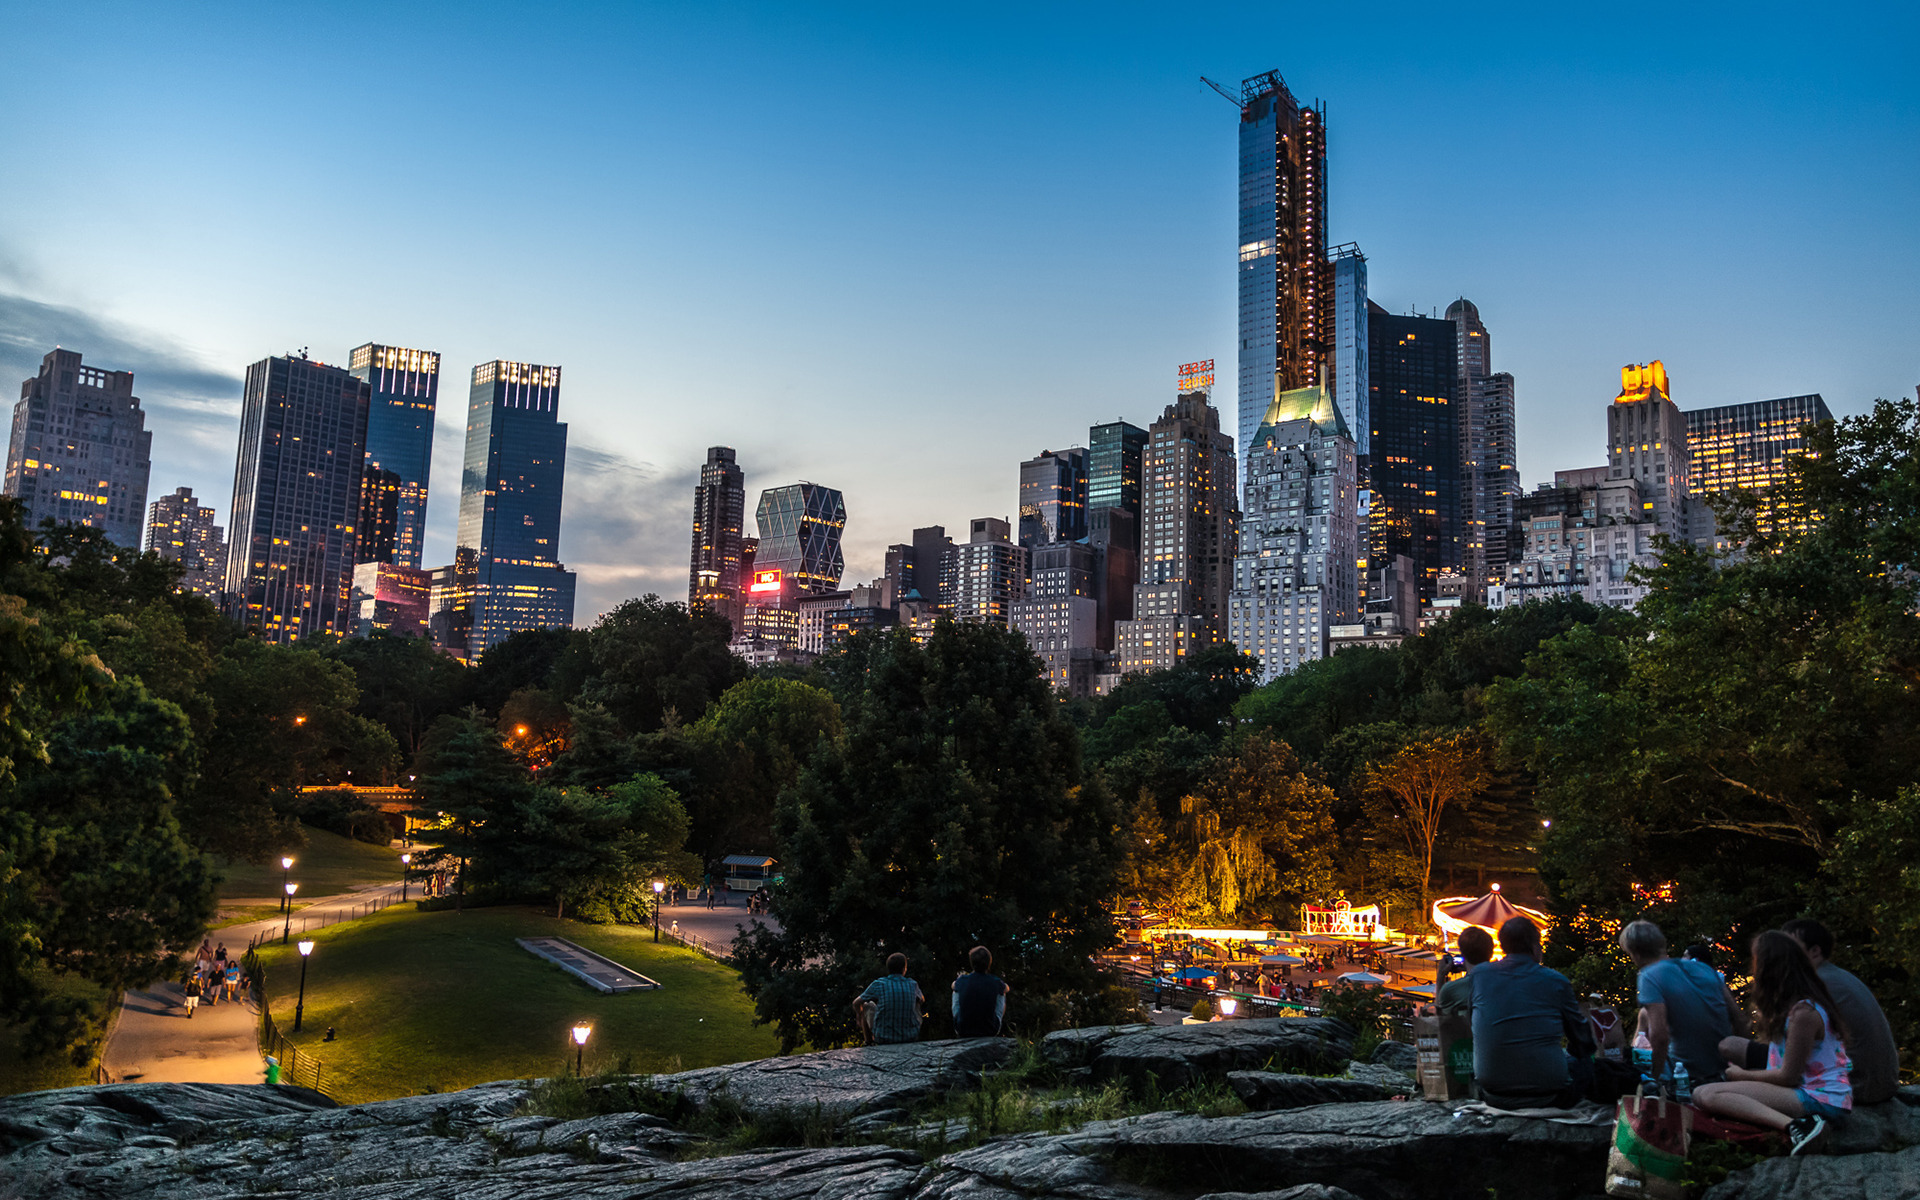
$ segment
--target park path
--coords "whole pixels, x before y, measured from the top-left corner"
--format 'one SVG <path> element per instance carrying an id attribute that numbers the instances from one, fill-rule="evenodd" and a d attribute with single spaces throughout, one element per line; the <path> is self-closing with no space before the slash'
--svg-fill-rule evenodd
<path id="1" fill-rule="evenodd" d="M 732 905 L 706 909 L 704 900 L 693 899 L 679 906 L 667 905 L 660 909 L 660 921 L 663 937 L 671 935 L 677 921 L 680 939 L 722 958 L 731 958 L 731 943 L 738 932 L 750 923 L 762 925 L 777 932 L 781 929 L 780 921 L 770 915 L 750 915 L 747 910 L 744 896 L 735 895 Z"/>
<path id="2" fill-rule="evenodd" d="M 264 1081 L 265 1064 L 258 1047 L 259 1007 L 252 998 L 210 1005 L 203 1001 L 192 1019 L 187 1018 L 182 984 L 177 979 L 126 993 L 118 1019 L 102 1052 L 101 1065 L 110 1081 L 257 1083 Z M 296 940 L 302 931 L 366 915 L 400 893 L 401 885 L 396 881 L 320 900 L 293 913 L 290 936 Z M 254 939 L 278 938 L 287 924 L 282 916 L 215 929 L 208 935 L 215 945 L 225 944 L 231 957 L 240 957 Z"/>

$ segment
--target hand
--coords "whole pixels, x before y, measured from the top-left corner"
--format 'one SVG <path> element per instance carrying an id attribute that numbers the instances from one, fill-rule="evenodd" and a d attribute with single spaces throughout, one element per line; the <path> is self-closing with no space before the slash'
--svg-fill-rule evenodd
<path id="1" fill-rule="evenodd" d="M 1735 1082 L 1752 1080 L 1755 1073 L 1741 1066 L 1730 1065 L 1724 1069 L 1724 1075 L 1727 1080 Z"/>

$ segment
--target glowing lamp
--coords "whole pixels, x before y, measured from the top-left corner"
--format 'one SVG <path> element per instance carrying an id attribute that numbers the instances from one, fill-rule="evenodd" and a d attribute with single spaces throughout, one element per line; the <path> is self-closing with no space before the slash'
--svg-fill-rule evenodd
<path id="1" fill-rule="evenodd" d="M 310 956 L 316 944 L 312 939 L 304 939 L 297 944 L 298 951 L 303 958 Z"/>
<path id="2" fill-rule="evenodd" d="M 286 894 L 291 898 L 295 893 L 299 885 L 297 882 L 287 882 L 284 886 Z"/>
<path id="3" fill-rule="evenodd" d="M 583 1022 L 572 1027 L 571 1034 L 576 1045 L 584 1047 L 590 1036 L 592 1031 L 592 1025 Z"/>
<path id="4" fill-rule="evenodd" d="M 1221 1015 L 1225 1017 L 1232 1017 L 1237 1010 L 1238 1001 L 1231 998 L 1220 998 L 1218 1005 Z"/>

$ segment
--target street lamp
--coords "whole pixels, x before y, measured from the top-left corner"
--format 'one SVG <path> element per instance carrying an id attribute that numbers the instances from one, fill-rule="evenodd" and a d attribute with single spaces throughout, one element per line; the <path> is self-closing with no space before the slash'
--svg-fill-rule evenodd
<path id="1" fill-rule="evenodd" d="M 402 879 L 403 885 L 403 904 L 407 899 L 407 890 L 409 866 L 411 861 L 411 853 L 403 853 L 400 859 L 403 865 L 403 875 Z"/>
<path id="2" fill-rule="evenodd" d="M 301 972 L 293 1032 L 301 1032 L 304 1004 L 304 991 L 307 963 L 315 945 L 311 939 L 304 939 L 297 944 L 301 959 Z"/>
<path id="3" fill-rule="evenodd" d="M 282 856 L 281 861 L 283 868 L 283 885 L 290 879 L 290 869 L 295 860 L 292 856 Z M 285 906 L 287 902 L 283 900 L 281 905 Z"/>
<path id="4" fill-rule="evenodd" d="M 655 901 L 653 914 L 654 918 L 654 942 L 658 944 L 660 928 L 659 923 L 661 900 L 661 894 L 665 886 L 663 881 L 657 879 L 652 882 L 652 888 L 655 895 Z"/>
<path id="5" fill-rule="evenodd" d="M 592 1031 L 592 1026 L 584 1021 L 573 1025 L 571 1032 L 572 1038 L 576 1046 L 576 1077 L 582 1075 L 584 1047 Z"/>
<path id="6" fill-rule="evenodd" d="M 286 910 L 285 923 L 283 927 L 283 946 L 287 942 L 290 932 L 291 908 L 291 901 L 300 884 L 290 881 L 285 884 L 286 898 L 285 902 Z"/>

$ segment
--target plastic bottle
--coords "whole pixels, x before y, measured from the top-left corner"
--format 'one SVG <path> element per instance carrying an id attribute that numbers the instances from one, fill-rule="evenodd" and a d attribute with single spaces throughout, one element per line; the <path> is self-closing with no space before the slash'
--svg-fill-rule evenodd
<path id="1" fill-rule="evenodd" d="M 1681 1103 L 1686 1104 L 1691 1103 L 1691 1089 L 1689 1076 L 1684 1062 L 1675 1059 L 1671 1068 L 1674 1098 Z"/>
<path id="2" fill-rule="evenodd" d="M 1650 1037 L 1643 1029 L 1636 1033 L 1631 1045 L 1632 1064 L 1644 1079 L 1650 1078 L 1652 1070 L 1652 1053 Z"/>

